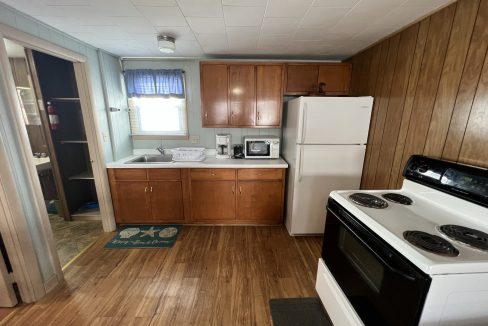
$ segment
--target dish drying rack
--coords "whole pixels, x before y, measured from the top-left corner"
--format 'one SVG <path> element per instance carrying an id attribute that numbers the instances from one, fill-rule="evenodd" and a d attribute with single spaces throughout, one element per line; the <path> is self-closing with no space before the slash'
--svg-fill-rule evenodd
<path id="1" fill-rule="evenodd" d="M 204 161 L 206 157 L 205 152 L 205 148 L 195 147 L 179 147 L 181 148 L 176 148 L 172 150 L 172 157 L 173 161 L 180 162 L 199 162 Z"/>

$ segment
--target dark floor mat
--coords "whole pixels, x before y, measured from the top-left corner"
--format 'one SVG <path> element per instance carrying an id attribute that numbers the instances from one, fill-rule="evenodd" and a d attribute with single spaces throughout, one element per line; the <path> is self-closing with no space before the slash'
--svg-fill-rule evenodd
<path id="1" fill-rule="evenodd" d="M 325 311 L 319 298 L 288 298 L 286 299 L 271 299 L 269 302 L 271 314 L 274 326 L 332 326 L 332 325 Z"/>

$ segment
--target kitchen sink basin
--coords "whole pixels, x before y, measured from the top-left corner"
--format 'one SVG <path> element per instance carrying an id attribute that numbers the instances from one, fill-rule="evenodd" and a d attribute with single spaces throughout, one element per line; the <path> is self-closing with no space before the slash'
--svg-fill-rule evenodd
<path id="1" fill-rule="evenodd" d="M 135 158 L 129 161 L 125 162 L 125 164 L 152 164 L 150 163 L 157 164 L 168 164 L 173 163 L 172 156 L 168 155 L 143 155 Z"/>

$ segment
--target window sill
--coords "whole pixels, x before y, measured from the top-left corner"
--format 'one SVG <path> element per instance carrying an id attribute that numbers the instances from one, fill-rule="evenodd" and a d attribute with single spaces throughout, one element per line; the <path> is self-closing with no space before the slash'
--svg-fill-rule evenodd
<path id="1" fill-rule="evenodd" d="M 135 140 L 187 140 L 189 139 L 189 135 L 131 135 L 132 139 Z"/>

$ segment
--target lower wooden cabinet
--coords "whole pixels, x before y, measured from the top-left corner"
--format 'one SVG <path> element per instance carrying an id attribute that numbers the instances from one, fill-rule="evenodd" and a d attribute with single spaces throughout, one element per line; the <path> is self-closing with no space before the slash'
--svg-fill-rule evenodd
<path id="1" fill-rule="evenodd" d="M 212 181 L 192 180 L 191 185 L 191 199 L 192 221 L 233 220 L 236 218 L 235 194 L 235 181 Z"/>
<path id="2" fill-rule="evenodd" d="M 111 187 L 112 193 L 112 198 L 114 202 L 114 207 L 117 223 L 129 223 L 135 221 L 144 221 L 149 219 L 150 213 L 150 201 L 147 195 L 147 189 L 148 185 L 146 181 L 118 181 Z"/>
<path id="3" fill-rule="evenodd" d="M 237 220 L 257 221 L 259 220 L 279 223 L 281 221 L 283 214 L 283 200 L 282 195 L 283 186 L 282 181 L 238 181 L 237 214 Z"/>
<path id="4" fill-rule="evenodd" d="M 207 223 L 230 224 L 281 224 L 283 219 L 284 195 L 284 169 L 215 169 L 205 168 L 203 169 L 109 169 L 108 173 L 110 182 L 115 215 L 117 223 Z"/>
<path id="5" fill-rule="evenodd" d="M 115 217 L 117 223 L 155 223 L 180 222 L 185 221 L 183 195 L 183 187 L 179 170 L 173 170 L 170 176 L 166 173 L 155 174 L 155 176 L 143 169 L 109 169 L 109 177 L 113 202 Z M 148 179 L 141 182 L 141 178 Z M 176 180 L 163 180 L 168 178 Z M 151 179 L 157 179 L 152 182 Z"/>

